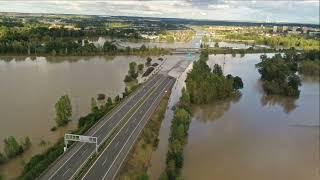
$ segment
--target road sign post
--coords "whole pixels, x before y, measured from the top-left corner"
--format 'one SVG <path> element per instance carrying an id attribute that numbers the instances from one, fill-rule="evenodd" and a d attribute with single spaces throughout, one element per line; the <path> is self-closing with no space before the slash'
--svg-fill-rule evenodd
<path id="1" fill-rule="evenodd" d="M 98 151 L 98 146 L 97 137 L 89 136 L 78 135 L 72 134 L 65 134 L 64 139 L 65 144 L 64 151 L 64 153 L 67 149 L 68 141 L 74 141 L 78 142 L 91 143 L 96 145 L 96 154 Z"/>

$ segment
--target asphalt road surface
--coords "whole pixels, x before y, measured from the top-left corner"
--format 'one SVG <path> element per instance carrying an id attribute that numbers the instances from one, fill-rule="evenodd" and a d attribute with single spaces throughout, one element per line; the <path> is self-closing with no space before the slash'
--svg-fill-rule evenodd
<path id="1" fill-rule="evenodd" d="M 122 164 L 125 160 L 127 155 L 134 144 L 140 133 L 144 127 L 152 113 L 156 108 L 160 102 L 164 94 L 169 90 L 170 90 L 175 81 L 174 78 L 167 77 L 161 84 L 145 101 L 134 113 L 130 118 L 128 122 L 119 132 L 119 133 L 112 141 L 104 150 L 96 160 L 87 172 L 82 178 L 84 180 L 98 180 L 103 179 L 112 180 L 116 175 Z"/>
<path id="2" fill-rule="evenodd" d="M 150 99 L 149 95 L 154 92 L 154 89 L 158 89 L 158 87 L 163 87 L 163 83 L 168 82 L 168 76 L 157 74 L 142 85 L 113 110 L 105 116 L 92 128 L 84 135 L 94 136 L 98 138 L 98 143 L 101 143 L 110 136 L 112 131 L 122 122 L 127 119 L 124 118 L 128 113 L 133 111 L 140 106 L 141 102 L 146 99 Z M 69 149 L 41 175 L 39 179 L 50 180 L 48 179 L 57 180 L 69 179 L 73 178 L 80 169 L 80 168 L 90 157 L 95 151 L 95 144 L 80 143 L 76 143 Z M 131 117 L 128 121 L 132 121 Z M 120 147 L 119 143 L 116 147 Z M 148 101 L 142 104 L 150 102 Z M 114 145 L 110 145 L 111 148 Z M 113 137 L 115 138 L 119 136 Z"/>

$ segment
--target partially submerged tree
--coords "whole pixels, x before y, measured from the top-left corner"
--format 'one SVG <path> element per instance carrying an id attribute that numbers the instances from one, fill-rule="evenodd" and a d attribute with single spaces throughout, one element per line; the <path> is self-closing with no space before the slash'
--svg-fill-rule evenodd
<path id="1" fill-rule="evenodd" d="M 65 96 L 61 96 L 55 105 L 56 115 L 55 120 L 58 126 L 62 126 L 67 124 L 70 119 L 72 115 L 72 107 L 70 99 L 68 95 L 63 95 Z"/>

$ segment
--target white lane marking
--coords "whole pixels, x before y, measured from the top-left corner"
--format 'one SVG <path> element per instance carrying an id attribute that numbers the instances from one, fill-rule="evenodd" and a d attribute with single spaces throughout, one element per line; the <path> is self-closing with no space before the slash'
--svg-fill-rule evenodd
<path id="1" fill-rule="evenodd" d="M 125 132 L 126 135 L 129 130 L 129 128 L 127 128 Z"/>
<path id="2" fill-rule="evenodd" d="M 113 138 L 111 141 L 99 156 L 91 166 L 87 172 L 86 172 L 82 178 L 82 180 L 85 178 L 85 177 L 90 171 L 96 163 L 101 157 L 104 153 L 109 147 L 111 145 L 118 135 L 127 124 L 129 121 L 130 123 L 130 119 L 137 113 L 140 108 L 152 94 L 152 93 L 148 95 L 148 96 L 142 103 L 128 119 L 128 120 L 121 128 Z M 157 85 L 156 89 L 163 83 L 165 79 L 158 85 Z"/>
<path id="3" fill-rule="evenodd" d="M 119 141 L 118 141 L 115 146 L 115 148 L 119 145 Z"/>
<path id="4" fill-rule="evenodd" d="M 95 135 L 95 133 L 99 131 L 102 127 L 103 126 L 114 116 L 127 104 L 131 101 L 127 100 L 125 102 L 121 103 L 121 104 L 116 111 L 112 112 L 110 113 L 112 113 L 110 117 L 106 120 L 107 121 L 103 123 L 103 125 L 98 128 L 97 129 L 97 130 L 93 132 L 93 135 Z M 82 144 L 77 151 L 70 156 L 54 173 L 48 178 L 51 179 L 52 179 L 55 174 L 78 152 L 85 144 Z M 140 89 L 131 96 L 132 97 L 133 97 L 137 96 L 142 89 Z M 128 112 L 139 102 L 140 102 L 139 100 L 136 104 L 131 107 Z M 105 116 L 100 119 L 104 119 L 107 116 L 111 114 L 106 114 Z M 115 127 L 110 131 L 111 132 L 106 135 L 109 136 L 112 131 Z M 86 162 L 91 155 L 85 160 Z M 152 81 L 148 81 L 147 83 L 151 82 Z M 87 132 L 91 130 L 89 128 L 89 130 Z M 120 119 L 119 123 L 121 121 Z M 82 163 L 81 167 L 83 165 Z M 78 170 L 77 168 L 77 170 L 76 173 Z M 161 77 L 160 78 L 161 80 Z"/>
<path id="5" fill-rule="evenodd" d="M 131 118 L 137 113 L 140 108 L 152 94 L 151 92 L 147 97 L 139 106 L 134 112 L 128 119 L 125 123 L 120 129 L 107 146 L 99 156 L 83 177 L 82 180 L 92 168 L 96 162 L 100 159 L 101 155 L 105 152 L 116 138 L 118 135 L 122 130 L 130 121 Z M 165 83 L 166 78 L 162 80 L 161 83 L 158 84 L 155 88 L 155 90 L 150 91 L 152 92 L 154 91 L 163 84 L 164 81 Z M 74 178 L 73 177 L 76 173 L 74 173 L 70 179 Z M 123 118 L 119 121 L 120 123 L 125 116 L 123 116 Z M 102 141 L 103 143 L 107 137 Z M 80 166 L 81 168 L 85 162 Z M 77 172 L 80 168 L 76 171 Z"/>
<path id="6" fill-rule="evenodd" d="M 64 177 L 67 173 L 68 171 L 69 173 L 70 168 L 66 170 L 63 174 Z"/>
<path id="7" fill-rule="evenodd" d="M 88 149 L 84 150 L 81 154 L 81 155 L 85 154 L 85 151 L 86 153 Z"/>
<path id="8" fill-rule="evenodd" d="M 107 161 L 108 160 L 108 156 L 107 156 L 102 164 L 103 167 L 104 165 Z"/>
<path id="9" fill-rule="evenodd" d="M 148 113 L 145 113 L 143 117 L 142 117 L 140 122 L 139 123 L 135 128 L 128 139 L 126 141 L 122 148 L 117 155 L 115 159 L 102 179 L 106 179 L 105 178 L 115 162 L 120 154 L 120 153 L 126 145 L 127 144 L 129 140 L 132 136 L 137 127 L 139 127 L 140 124 L 144 118 L 147 114 Z M 164 89 L 166 89 L 168 85 L 169 84 L 171 84 L 170 80 L 169 82 L 164 88 L 161 93 L 157 96 L 156 100 L 154 100 L 152 104 L 148 109 L 149 110 L 145 111 L 148 112 L 154 104 L 162 94 Z M 113 179 L 124 160 L 126 158 L 124 158 L 121 162 L 120 166 L 117 169 L 117 170 L 112 179 Z M 139 135 L 143 129 L 142 127 L 139 132 Z M 131 148 L 134 143 L 131 143 L 131 147 L 128 149 L 132 149 Z M 150 114 L 149 114 L 148 118 L 152 115 Z M 125 156 L 126 157 L 129 151 L 128 151 Z"/>

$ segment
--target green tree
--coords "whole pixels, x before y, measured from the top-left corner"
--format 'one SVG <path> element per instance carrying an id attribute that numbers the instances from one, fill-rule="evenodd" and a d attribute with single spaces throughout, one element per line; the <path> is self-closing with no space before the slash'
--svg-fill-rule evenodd
<path id="1" fill-rule="evenodd" d="M 140 175 L 138 178 L 138 180 L 149 180 L 149 176 L 145 173 L 145 174 Z"/>
<path id="2" fill-rule="evenodd" d="M 137 70 L 137 66 L 136 62 L 130 62 L 129 65 L 128 75 L 132 77 L 134 79 L 136 79 L 138 76 Z"/>
<path id="3" fill-rule="evenodd" d="M 147 60 L 146 65 L 146 66 L 150 66 L 151 64 L 152 58 L 151 57 L 147 57 L 146 62 Z"/>
<path id="4" fill-rule="evenodd" d="M 113 98 L 109 97 L 107 99 L 107 104 L 110 106 L 113 104 L 112 99 Z"/>
<path id="5" fill-rule="evenodd" d="M 0 165 L 6 162 L 6 158 L 0 151 Z"/>
<path id="6" fill-rule="evenodd" d="M 140 50 L 142 51 L 146 51 L 147 49 L 147 47 L 143 44 L 142 46 L 141 44 Z"/>
<path id="7" fill-rule="evenodd" d="M 231 95 L 237 90 L 233 88 L 233 78 L 229 78 L 224 76 L 221 68 L 218 64 L 214 66 L 213 70 L 207 65 L 208 53 L 207 51 L 201 51 L 200 59 L 193 64 L 193 68 L 187 75 L 186 81 L 186 85 L 190 98 L 191 102 L 195 104 L 204 104 L 229 97 Z"/>
<path id="8" fill-rule="evenodd" d="M 144 64 L 139 64 L 138 67 L 138 71 L 141 72 L 142 72 L 143 68 L 144 68 Z"/>
<path id="9" fill-rule="evenodd" d="M 63 95 L 65 96 L 61 96 L 55 105 L 56 115 L 55 120 L 58 126 L 62 126 L 66 124 L 67 124 L 70 119 L 72 115 L 72 107 L 70 99 L 68 95 Z"/>
<path id="10" fill-rule="evenodd" d="M 96 113 L 99 109 L 98 108 L 96 99 L 92 97 L 91 100 L 91 111 L 92 113 Z"/>
<path id="11" fill-rule="evenodd" d="M 120 96 L 118 95 L 116 96 L 114 101 L 117 103 L 120 101 Z"/>
<path id="12" fill-rule="evenodd" d="M 261 75 L 261 79 L 263 83 L 263 87 L 264 91 L 268 94 L 276 94 L 288 96 L 298 97 L 300 93 L 299 89 L 298 89 L 301 84 L 299 76 L 295 74 L 297 70 L 297 63 L 295 62 L 298 58 L 294 55 L 290 54 L 289 56 L 288 54 L 283 57 L 281 54 L 275 54 L 273 57 L 269 58 L 264 55 L 260 57 L 262 61 L 256 64 L 258 71 Z"/>
<path id="13" fill-rule="evenodd" d="M 224 74 L 223 73 L 221 66 L 217 64 L 215 64 L 213 69 L 213 73 L 214 73 L 220 76 Z"/>
<path id="14" fill-rule="evenodd" d="M 13 136 L 11 136 L 9 137 L 4 139 L 4 151 L 6 155 L 8 158 L 12 158 L 22 153 L 23 153 L 23 148 L 17 141 Z"/>
<path id="15" fill-rule="evenodd" d="M 238 76 L 237 76 L 233 78 L 233 88 L 237 90 L 240 89 L 242 89 L 243 88 L 243 84 L 242 79 Z"/>
<path id="16" fill-rule="evenodd" d="M 219 43 L 217 42 L 216 41 L 214 47 L 217 48 L 219 48 Z"/>
<path id="17" fill-rule="evenodd" d="M 31 141 L 29 137 L 27 136 L 26 136 L 23 143 L 22 144 L 24 150 L 25 150 L 29 149 L 32 144 L 31 145 Z"/>
<path id="18" fill-rule="evenodd" d="M 188 92 L 185 87 L 183 87 L 182 92 L 179 103 L 179 107 L 183 109 L 184 109 L 190 113 L 191 113 L 191 105 L 190 96 Z"/>

